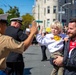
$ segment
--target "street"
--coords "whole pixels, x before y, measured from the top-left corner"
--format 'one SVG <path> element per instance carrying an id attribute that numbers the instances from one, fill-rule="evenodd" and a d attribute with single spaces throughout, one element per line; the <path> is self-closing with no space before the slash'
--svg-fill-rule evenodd
<path id="1" fill-rule="evenodd" d="M 46 50 L 46 52 L 48 59 L 47 61 L 41 61 L 42 57 L 42 54 L 41 49 L 39 45 L 31 45 L 23 54 L 24 62 L 25 64 L 24 75 L 50 75 L 51 71 L 52 71 L 52 67 L 49 61 L 50 54 L 48 50 Z"/>

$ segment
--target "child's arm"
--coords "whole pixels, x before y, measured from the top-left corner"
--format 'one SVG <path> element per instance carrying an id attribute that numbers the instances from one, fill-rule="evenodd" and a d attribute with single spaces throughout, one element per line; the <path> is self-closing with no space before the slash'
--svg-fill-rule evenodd
<path id="1" fill-rule="evenodd" d="M 42 34 L 43 28 L 43 26 L 40 26 L 39 34 Z"/>

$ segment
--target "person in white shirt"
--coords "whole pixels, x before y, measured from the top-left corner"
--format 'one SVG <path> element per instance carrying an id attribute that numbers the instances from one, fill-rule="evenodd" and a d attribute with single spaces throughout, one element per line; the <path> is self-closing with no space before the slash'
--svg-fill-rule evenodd
<path id="1" fill-rule="evenodd" d="M 39 32 L 36 36 L 37 42 L 42 45 L 45 45 L 49 51 L 51 56 L 50 57 L 51 64 L 54 66 L 52 67 L 54 67 L 52 72 L 51 75 L 63 75 L 63 72 L 64 68 L 63 67 L 59 67 L 54 64 L 53 61 L 56 57 L 58 55 L 64 56 L 63 55 L 63 45 L 64 47 L 63 40 L 64 42 L 63 38 L 61 38 L 59 34 L 62 32 L 62 28 L 63 28 L 62 24 L 58 21 L 57 20 L 55 21 L 51 24 L 51 33 L 50 34 L 46 34 L 43 38 L 41 34 L 43 29 L 42 27 Z"/>

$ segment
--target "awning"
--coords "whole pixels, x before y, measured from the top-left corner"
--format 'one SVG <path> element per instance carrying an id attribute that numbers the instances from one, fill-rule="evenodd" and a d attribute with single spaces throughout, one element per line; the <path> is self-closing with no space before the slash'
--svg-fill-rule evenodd
<path id="1" fill-rule="evenodd" d="M 44 22 L 40 20 L 36 20 L 37 23 L 42 23 Z"/>

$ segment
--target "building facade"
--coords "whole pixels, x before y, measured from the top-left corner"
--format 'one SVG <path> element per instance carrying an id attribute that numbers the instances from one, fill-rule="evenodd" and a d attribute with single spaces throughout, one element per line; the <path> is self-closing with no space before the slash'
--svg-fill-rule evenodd
<path id="1" fill-rule="evenodd" d="M 68 23 L 70 19 L 70 18 L 75 17 L 76 17 L 76 10 L 75 6 L 76 8 L 76 4 L 75 0 L 34 0 L 34 4 L 32 12 L 33 12 L 33 15 L 38 24 L 38 25 L 42 25 L 45 27 L 43 28 L 50 27 L 50 25 L 54 20 L 58 20 L 62 22 L 64 24 L 62 25 L 67 24 L 68 24 Z M 75 2 L 72 2 L 73 1 Z"/>
<path id="2" fill-rule="evenodd" d="M 66 12 L 64 13 L 58 13 L 59 15 L 59 21 L 61 21 L 63 23 L 65 24 L 63 25 L 68 24 L 69 20 L 72 18 L 76 18 L 76 7 L 75 9 L 76 5 L 76 0 L 59 0 L 58 4 L 59 2 L 58 6 L 59 5 L 58 7 L 60 12 L 61 10 L 60 8 L 62 7 L 62 11 Z M 61 15 L 61 19 L 60 17 Z"/>
<path id="3" fill-rule="evenodd" d="M 33 8 L 33 15 L 35 19 L 38 23 L 38 25 L 43 25 L 46 29 L 46 27 L 50 27 L 50 24 L 59 17 L 57 17 L 58 7 L 58 0 L 35 0 L 35 4 Z"/>

